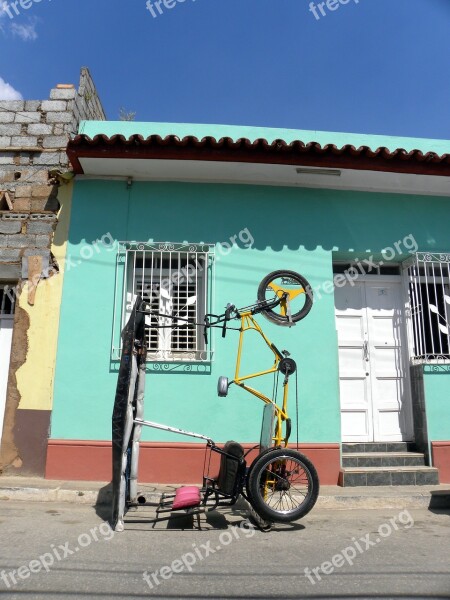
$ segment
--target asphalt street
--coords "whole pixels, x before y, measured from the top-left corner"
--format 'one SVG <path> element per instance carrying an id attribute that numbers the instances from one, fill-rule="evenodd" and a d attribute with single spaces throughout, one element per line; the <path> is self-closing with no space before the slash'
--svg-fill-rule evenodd
<path id="1" fill-rule="evenodd" d="M 332 510 L 317 509 L 295 525 L 279 525 L 270 532 L 255 531 L 248 523 L 244 506 L 212 515 L 208 520 L 201 519 L 201 531 L 190 518 L 160 523 L 156 528 L 145 519 L 153 514 L 146 507 L 128 515 L 125 532 L 114 534 L 104 520 L 107 516 L 102 510 L 79 504 L 0 501 L 0 596 L 6 599 L 56 599 L 60 598 L 131 599 L 157 598 L 196 599 L 333 598 L 450 598 L 450 512 L 421 510 Z"/>

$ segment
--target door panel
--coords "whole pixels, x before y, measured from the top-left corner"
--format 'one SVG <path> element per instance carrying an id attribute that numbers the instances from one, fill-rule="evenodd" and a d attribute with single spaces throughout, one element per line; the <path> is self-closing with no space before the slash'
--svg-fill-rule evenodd
<path id="1" fill-rule="evenodd" d="M 367 379 L 366 360 L 367 348 L 365 344 L 366 330 L 365 290 L 363 285 L 357 284 L 354 287 L 350 285 L 335 290 L 336 320 L 338 338 L 340 382 L 341 416 L 342 431 L 347 441 L 369 441 L 373 429 L 371 407 L 371 391 Z"/>
<path id="2" fill-rule="evenodd" d="M 400 281 L 391 279 L 382 280 L 375 276 L 368 281 L 360 281 L 336 290 L 336 320 L 338 333 L 342 426 L 343 441 L 399 441 L 412 439 L 412 417 L 408 370 L 405 352 L 404 321 Z M 364 380 L 366 385 L 351 389 L 345 382 L 350 377 L 354 380 Z M 359 337 L 357 344 L 355 338 L 358 333 Z M 365 420 L 360 416 L 365 413 Z"/>
<path id="3" fill-rule="evenodd" d="M 384 440 L 402 441 L 403 437 L 399 437 L 399 414 L 397 410 L 393 411 L 379 411 L 378 416 L 378 422 L 379 430 L 383 432 L 382 436 L 375 441 L 386 441 Z"/>
<path id="4" fill-rule="evenodd" d="M 409 383 L 405 352 L 406 346 L 404 336 L 405 326 L 400 282 L 379 283 L 370 281 L 365 283 L 366 289 L 371 374 L 371 382 L 373 393 L 374 435 L 376 440 L 385 441 L 399 441 L 411 439 L 412 433 L 410 425 L 410 404 Z"/>
<path id="5" fill-rule="evenodd" d="M 361 441 L 355 439 L 355 431 L 359 432 L 364 439 L 369 436 L 368 411 L 358 411 L 356 410 L 352 411 L 348 410 L 346 411 L 342 411 L 341 416 L 341 424 L 343 440 L 350 441 Z"/>

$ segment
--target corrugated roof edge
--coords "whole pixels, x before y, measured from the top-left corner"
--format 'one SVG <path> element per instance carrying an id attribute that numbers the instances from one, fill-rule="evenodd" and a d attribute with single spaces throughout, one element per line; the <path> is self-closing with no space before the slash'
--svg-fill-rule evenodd
<path id="1" fill-rule="evenodd" d="M 264 138 L 251 141 L 247 138 L 241 138 L 236 141 L 229 137 L 216 138 L 209 136 L 199 139 L 193 136 L 180 137 L 173 135 L 163 137 L 156 135 L 146 137 L 136 134 L 127 138 L 123 135 L 96 135 L 93 139 L 84 134 L 80 134 L 68 143 L 67 152 L 76 173 L 80 174 L 84 173 L 80 158 L 117 158 L 213 161 L 258 163 L 331 168 L 381 171 L 450 177 L 450 154 L 425 153 L 420 150 L 397 149 L 391 152 L 387 147 L 381 147 L 374 150 L 366 146 L 345 145 L 339 148 L 333 144 L 326 144 L 322 146 L 316 142 L 305 143 L 301 141 L 295 141 L 288 143 L 279 138 L 270 143 Z"/>
<path id="2" fill-rule="evenodd" d="M 441 155 L 450 154 L 450 140 L 445 140 L 375 135 L 354 133 L 330 132 L 229 125 L 177 123 L 167 123 L 112 121 L 81 121 L 78 133 L 86 135 L 91 139 L 98 135 L 104 135 L 111 138 L 116 135 L 122 135 L 126 138 L 136 135 L 140 135 L 145 138 L 155 135 L 163 138 L 173 135 L 182 138 L 191 136 L 200 139 L 207 137 L 212 137 L 218 140 L 227 136 L 235 141 L 246 137 L 251 143 L 259 139 L 264 139 L 270 144 L 276 140 L 282 140 L 289 144 L 295 141 L 301 141 L 305 144 L 315 142 L 322 146 L 331 145 L 340 148 L 347 146 L 360 147 L 367 147 L 374 151 L 382 147 L 386 148 L 391 152 L 402 149 L 408 152 L 418 150 L 425 154 L 431 152 Z"/>

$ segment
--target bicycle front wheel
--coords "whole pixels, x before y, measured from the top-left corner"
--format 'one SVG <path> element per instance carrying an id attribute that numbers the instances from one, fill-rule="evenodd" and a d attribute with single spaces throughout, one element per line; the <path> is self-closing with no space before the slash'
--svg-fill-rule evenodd
<path id="1" fill-rule="evenodd" d="M 275 522 L 289 522 L 297 520 L 306 515 L 314 506 L 317 500 L 319 492 L 319 479 L 315 467 L 305 456 L 295 450 L 287 449 L 272 449 L 261 454 L 255 461 L 251 467 L 247 483 L 247 490 L 249 498 L 254 509 L 265 520 Z"/>
<path id="2" fill-rule="evenodd" d="M 281 298 L 286 294 L 288 299 L 284 299 L 276 309 L 267 309 L 262 311 L 262 314 L 269 320 L 279 325 L 289 326 L 301 320 L 308 314 L 312 307 L 313 301 L 313 293 L 310 285 L 306 279 L 301 275 L 293 271 L 283 270 L 279 270 L 268 274 L 261 282 L 258 288 L 258 303 L 271 301 L 274 297 Z"/>

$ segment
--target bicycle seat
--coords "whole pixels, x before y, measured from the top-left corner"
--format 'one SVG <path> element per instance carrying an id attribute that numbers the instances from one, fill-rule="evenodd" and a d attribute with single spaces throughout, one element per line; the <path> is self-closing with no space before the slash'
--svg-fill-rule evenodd
<path id="1" fill-rule="evenodd" d="M 223 451 L 231 456 L 222 455 L 221 460 L 219 474 L 217 478 L 217 486 L 220 491 L 225 494 L 230 495 L 234 494 L 237 479 L 240 473 L 240 464 L 244 454 L 244 449 L 240 444 L 234 441 L 228 441 L 224 446 Z"/>
<path id="2" fill-rule="evenodd" d="M 200 490 L 198 487 L 192 486 L 184 486 L 177 489 L 175 494 L 175 498 L 172 507 L 173 510 L 177 510 L 196 507 L 199 506 L 201 501 Z"/>

